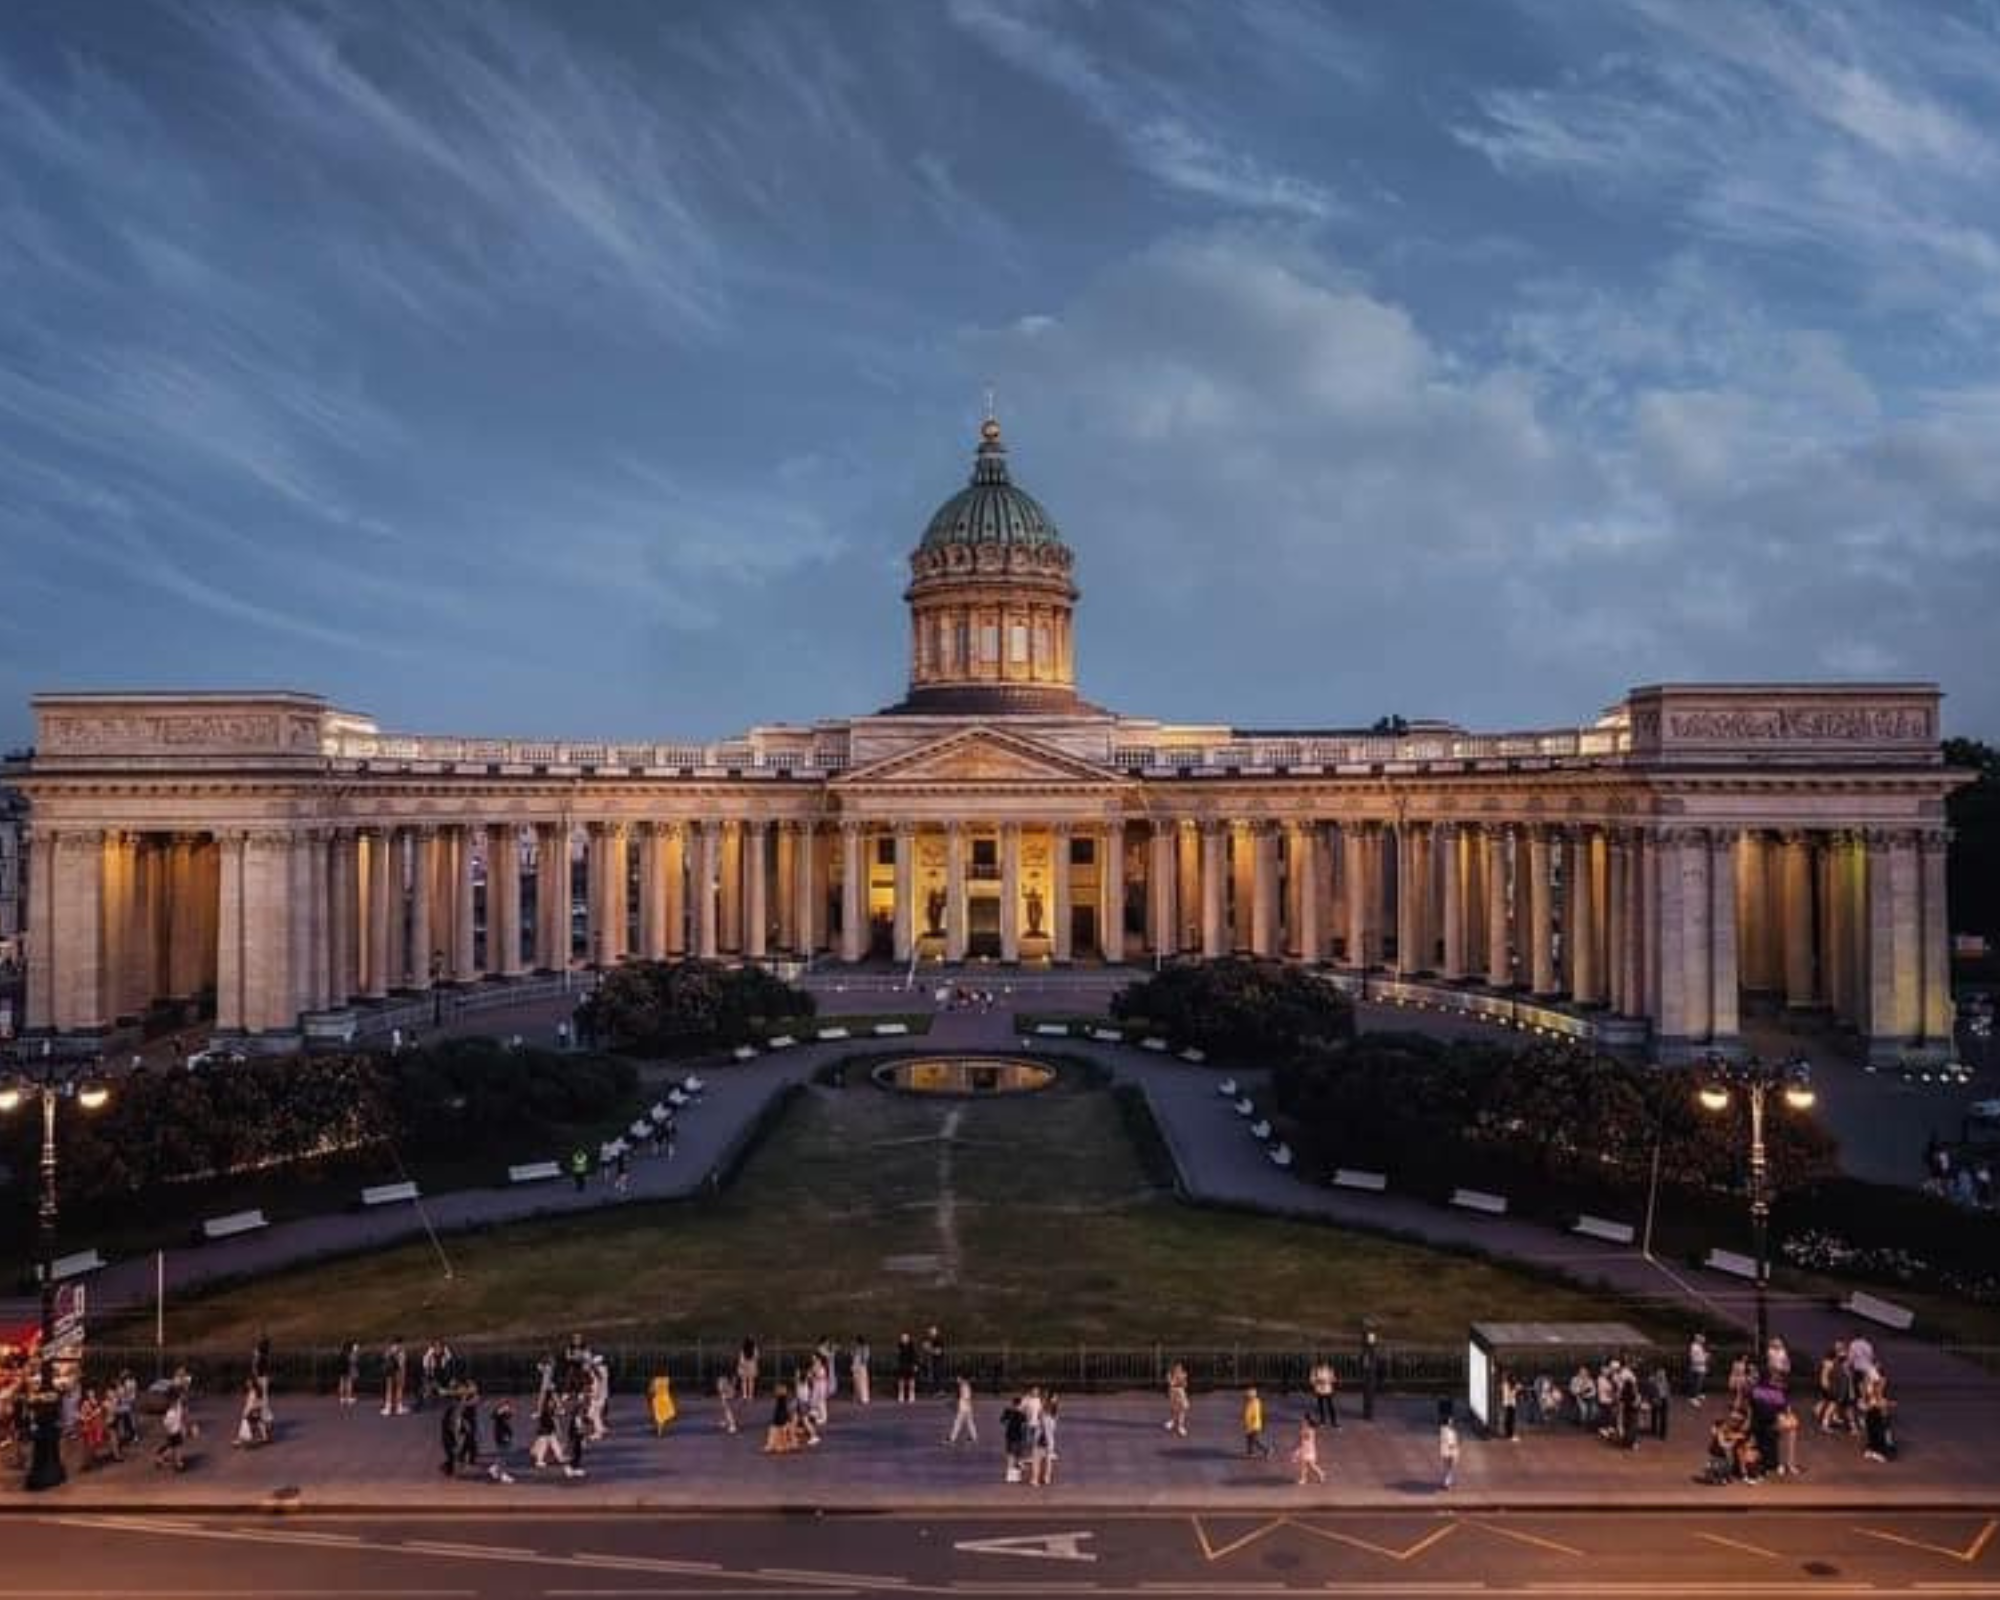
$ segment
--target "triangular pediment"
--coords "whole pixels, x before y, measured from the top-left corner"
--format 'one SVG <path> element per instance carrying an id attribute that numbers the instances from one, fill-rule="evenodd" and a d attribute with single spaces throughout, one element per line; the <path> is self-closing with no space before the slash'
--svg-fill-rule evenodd
<path id="1" fill-rule="evenodd" d="M 1124 773 L 1082 759 L 1042 743 L 988 727 L 976 727 L 853 769 L 833 782 L 836 788 L 898 789 L 946 785 L 997 788 L 1030 787 L 1043 790 L 1053 787 L 1105 789 L 1130 782 Z"/>

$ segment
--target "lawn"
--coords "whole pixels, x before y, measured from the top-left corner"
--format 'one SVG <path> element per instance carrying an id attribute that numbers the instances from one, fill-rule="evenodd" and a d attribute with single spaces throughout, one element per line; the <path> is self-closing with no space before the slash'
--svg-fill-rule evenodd
<path id="1" fill-rule="evenodd" d="M 961 1345 L 1292 1346 L 1352 1335 L 1364 1313 L 1395 1343 L 1457 1345 L 1472 1318 L 1597 1318 L 1609 1310 L 1599 1298 L 1484 1262 L 1321 1226 L 1185 1207 L 1147 1180 L 1109 1092 L 1068 1076 L 1057 1089 L 1009 1100 L 946 1101 L 888 1094 L 862 1079 L 805 1090 L 725 1194 L 683 1205 L 643 1205 L 447 1240 L 456 1275 L 445 1281 L 428 1246 L 416 1245 L 272 1277 L 168 1307 L 171 1345 L 246 1348 L 260 1327 L 290 1349 L 442 1332 L 456 1339 L 535 1344 L 580 1325 L 600 1336 L 673 1342 L 758 1336 L 791 1341 L 864 1330 L 885 1347 L 900 1329 L 942 1321 Z"/>

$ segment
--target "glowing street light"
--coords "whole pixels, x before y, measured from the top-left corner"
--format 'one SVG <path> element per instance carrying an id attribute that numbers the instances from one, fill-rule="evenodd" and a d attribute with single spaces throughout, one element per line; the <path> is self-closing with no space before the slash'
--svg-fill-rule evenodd
<path id="1" fill-rule="evenodd" d="M 1697 1092 L 1700 1105 L 1710 1113 L 1726 1113 L 1736 1088 L 1747 1096 L 1750 1110 L 1750 1196 L 1755 1274 L 1756 1347 L 1760 1363 L 1766 1359 L 1770 1341 L 1767 1295 L 1769 1275 L 1768 1232 L 1770 1190 L 1764 1128 L 1767 1097 L 1774 1088 L 1780 1091 L 1785 1104 L 1797 1111 L 1809 1110 L 1816 1101 L 1807 1061 L 1796 1056 L 1782 1063 L 1768 1063 L 1755 1056 L 1736 1062 L 1717 1055 L 1707 1059 L 1708 1075 Z"/>

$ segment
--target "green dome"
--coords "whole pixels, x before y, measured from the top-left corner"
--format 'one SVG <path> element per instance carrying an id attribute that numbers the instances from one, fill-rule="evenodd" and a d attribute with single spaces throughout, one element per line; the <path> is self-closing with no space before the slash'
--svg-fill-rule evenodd
<path id="1" fill-rule="evenodd" d="M 1037 500 L 1010 482 L 998 422 L 990 418 L 983 425 L 970 484 L 942 504 L 932 516 L 919 548 L 959 545 L 1061 547 L 1062 540 L 1051 518 Z"/>

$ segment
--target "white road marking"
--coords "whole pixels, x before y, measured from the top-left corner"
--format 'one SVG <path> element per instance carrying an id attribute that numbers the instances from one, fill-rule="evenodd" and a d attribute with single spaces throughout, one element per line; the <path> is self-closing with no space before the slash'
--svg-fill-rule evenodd
<path id="1" fill-rule="evenodd" d="M 1009 1536 L 956 1541 L 953 1548 L 959 1552 L 1078 1562 L 1096 1562 L 1097 1554 L 1081 1549 L 1081 1541 L 1095 1537 L 1090 1531 L 1075 1532 Z"/>

